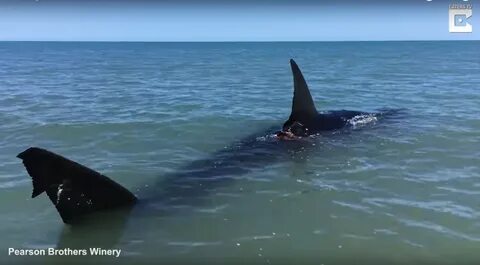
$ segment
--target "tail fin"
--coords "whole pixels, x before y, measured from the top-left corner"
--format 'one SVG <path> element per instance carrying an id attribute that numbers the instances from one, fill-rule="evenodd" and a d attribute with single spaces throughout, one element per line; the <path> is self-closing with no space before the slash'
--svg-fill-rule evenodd
<path id="1" fill-rule="evenodd" d="M 295 61 L 291 58 L 290 63 L 291 67 L 293 76 L 294 88 L 294 93 L 292 103 L 292 110 L 289 119 L 284 126 L 288 125 L 294 121 L 301 121 L 305 117 L 313 117 L 318 115 L 313 99 L 311 95 L 307 84 L 301 71 Z"/>
<path id="2" fill-rule="evenodd" d="M 28 173 L 32 177 L 33 188 L 32 199 L 45 191 L 50 199 L 57 209 L 64 223 L 70 224 L 76 221 L 78 217 L 95 211 L 109 209 L 127 205 L 131 205 L 136 202 L 136 197 L 129 191 L 117 183 L 105 176 L 93 170 L 61 156 L 41 148 L 32 147 L 17 155 L 18 158 L 22 159 Z"/>

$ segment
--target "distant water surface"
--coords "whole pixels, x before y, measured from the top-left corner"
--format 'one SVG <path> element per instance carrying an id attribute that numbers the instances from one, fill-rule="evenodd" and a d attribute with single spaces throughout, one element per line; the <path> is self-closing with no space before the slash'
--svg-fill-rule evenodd
<path id="1" fill-rule="evenodd" d="M 202 43 L 98 43 L 0 42 L 0 235 L 1 260 L 62 264 L 67 261 L 91 261 L 112 262 L 138 260 L 146 262 L 196 262 L 299 263 L 332 264 L 364 260 L 381 264 L 407 263 L 456 264 L 476 264 L 480 259 L 480 60 L 480 42 Z M 31 181 L 16 154 L 31 146 L 40 146 L 64 155 L 103 173 L 140 195 L 148 187 L 182 171 L 194 161 L 208 158 L 237 140 L 275 125 L 280 126 L 289 116 L 292 93 L 292 80 L 288 61 L 294 57 L 306 76 L 318 109 L 324 110 L 347 109 L 371 111 L 381 108 L 405 109 L 400 118 L 382 120 L 347 133 L 316 138 L 314 147 L 293 157 L 285 156 L 235 174 L 232 181 L 210 187 L 208 196 L 200 203 L 189 205 L 173 214 L 140 215 L 130 219 L 118 229 L 107 215 L 104 226 L 87 227 L 78 232 L 64 225 L 45 195 L 31 200 Z M 122 257 L 43 257 L 23 258 L 7 256 L 7 248 L 83 247 L 100 240 L 112 241 L 113 247 L 122 249 Z"/>

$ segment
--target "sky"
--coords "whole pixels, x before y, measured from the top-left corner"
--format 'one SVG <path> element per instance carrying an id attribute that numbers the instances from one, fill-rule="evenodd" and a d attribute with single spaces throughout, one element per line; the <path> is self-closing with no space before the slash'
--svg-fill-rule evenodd
<path id="1" fill-rule="evenodd" d="M 431 0 L 404 0 L 400 1 L 388 0 L 381 1 L 373 0 L 341 0 L 335 1 L 291 0 L 237 0 L 176 0 L 130 0 L 0 0 L 0 41 L 358 41 L 381 40 L 480 40 L 480 0 L 457 1 Z M 448 8 L 451 3 L 472 3 L 473 14 L 469 21 L 473 26 L 473 33 L 448 33 Z"/>

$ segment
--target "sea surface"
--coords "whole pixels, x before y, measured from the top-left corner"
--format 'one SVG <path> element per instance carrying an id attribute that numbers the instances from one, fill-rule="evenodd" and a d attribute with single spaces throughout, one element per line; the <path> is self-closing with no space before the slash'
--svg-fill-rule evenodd
<path id="1" fill-rule="evenodd" d="M 134 261 L 169 264 L 304 264 L 480 264 L 480 41 L 452 42 L 299 42 L 269 43 L 159 43 L 1 42 L 0 50 L 0 262 L 54 264 L 73 262 L 102 264 Z M 178 184 L 176 178 L 185 178 L 190 188 L 176 194 L 173 188 L 166 193 L 175 203 L 146 203 L 125 216 L 106 213 L 97 217 L 94 225 L 77 228 L 65 225 L 45 194 L 31 200 L 31 180 L 16 154 L 31 146 L 39 146 L 63 155 L 105 174 L 135 193 L 140 198 Z M 235 161 L 235 145 L 248 156 L 249 145 L 237 144 L 243 140 L 269 141 L 266 128 L 280 128 L 291 112 L 292 81 L 289 58 L 294 58 L 304 73 L 318 109 L 322 111 L 346 109 L 374 112 L 379 109 L 399 109 L 401 114 L 357 126 L 349 130 L 315 137 L 294 152 L 274 147 L 257 158 Z M 85 248 L 96 246 L 122 249 L 121 257 L 75 256 L 56 256 L 24 257 L 8 256 L 8 248 Z M 211 168 L 226 161 L 236 165 L 215 171 Z"/>

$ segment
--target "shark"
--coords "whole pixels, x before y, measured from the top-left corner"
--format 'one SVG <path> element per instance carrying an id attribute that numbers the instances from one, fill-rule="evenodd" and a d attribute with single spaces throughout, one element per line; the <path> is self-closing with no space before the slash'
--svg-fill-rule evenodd
<path id="1" fill-rule="evenodd" d="M 32 180 L 33 190 L 31 197 L 35 198 L 44 192 L 56 209 L 64 223 L 73 227 L 95 213 L 103 213 L 119 209 L 128 209 L 128 214 L 132 208 L 141 213 L 158 210 L 160 205 L 165 205 L 164 209 L 176 208 L 170 206 L 201 203 L 215 187 L 224 186 L 234 181 L 236 176 L 248 173 L 251 169 L 260 169 L 266 165 L 287 158 L 290 154 L 301 150 L 314 148 L 310 140 L 321 133 L 350 129 L 353 125 L 352 121 L 367 117 L 376 119 L 384 116 L 387 112 L 369 112 L 346 110 L 318 111 L 315 104 L 306 81 L 296 62 L 291 58 L 290 63 L 293 76 L 293 96 L 290 115 L 283 125 L 276 125 L 259 132 L 247 136 L 203 159 L 192 161 L 180 170 L 165 177 L 144 194 L 135 194 L 112 179 L 86 166 L 46 149 L 38 147 L 31 147 L 16 155 L 22 162 Z"/>

